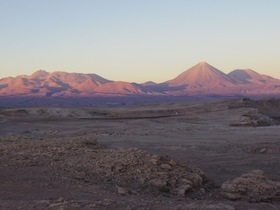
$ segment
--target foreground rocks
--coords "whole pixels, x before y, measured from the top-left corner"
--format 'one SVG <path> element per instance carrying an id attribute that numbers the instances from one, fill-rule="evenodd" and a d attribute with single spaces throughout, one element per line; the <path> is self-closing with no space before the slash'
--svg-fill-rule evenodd
<path id="1" fill-rule="evenodd" d="M 189 193 L 193 193 L 204 194 L 206 190 L 202 187 L 206 180 L 204 174 L 200 169 L 184 164 L 177 162 L 166 156 L 154 155 L 147 152 L 132 148 L 128 149 L 108 149 L 99 144 L 94 138 L 85 136 L 78 136 L 68 137 L 67 139 L 57 138 L 47 141 L 42 141 L 31 139 L 22 139 L 18 136 L 13 136 L 13 138 L 7 138 L 2 146 L 1 154 L 4 162 L 5 160 L 9 162 L 9 166 L 17 167 L 51 167 L 53 171 L 59 171 L 67 174 L 67 179 L 72 180 L 79 184 L 99 185 L 119 195 L 140 194 L 166 194 L 176 196 L 184 197 Z"/>
<path id="2" fill-rule="evenodd" d="M 274 182 L 266 178 L 263 171 L 259 170 L 253 170 L 248 173 L 244 174 L 239 177 L 229 181 L 227 181 L 222 185 L 221 190 L 221 195 L 226 198 L 230 200 L 243 200 L 251 202 L 263 202 L 280 201 L 280 182 Z"/>
<path id="3" fill-rule="evenodd" d="M 100 152 L 101 156 L 96 157 L 95 164 L 99 166 L 95 170 L 104 175 L 104 178 L 108 180 L 113 180 L 115 184 L 122 187 L 117 188 L 119 194 L 126 194 L 130 192 L 148 189 L 153 191 L 154 190 L 164 193 L 168 193 L 179 196 L 184 196 L 189 192 L 201 187 L 206 179 L 202 171 L 197 168 L 176 162 L 170 158 L 157 155 L 153 155 L 141 150 L 133 149 L 118 149 L 116 150 L 108 149 Z M 124 190 L 123 188 L 127 189 L 129 190 Z"/>
<path id="4" fill-rule="evenodd" d="M 217 197 L 218 187 L 210 185 L 204 174 L 200 169 L 176 161 L 167 156 L 153 154 L 137 149 L 109 149 L 99 144 L 94 137 L 85 135 L 72 135 L 64 138 L 54 137 L 47 140 L 40 140 L 26 136 L 14 135 L 0 138 L 0 164 L 1 168 L 0 191 L 0 209 L 57 209 L 189 209 L 198 210 L 215 209 L 220 210 L 225 209 L 232 210 L 241 203 L 234 204 L 230 201 Z M 235 180 L 223 184 L 222 193 L 225 198 L 233 200 L 243 200 L 241 205 L 253 205 L 259 209 L 266 209 L 267 204 L 258 203 L 250 204 L 244 201 L 254 202 L 259 201 L 278 201 L 279 191 L 279 184 L 267 180 L 261 171 L 254 171 Z M 27 197 L 21 193 L 26 192 Z"/>

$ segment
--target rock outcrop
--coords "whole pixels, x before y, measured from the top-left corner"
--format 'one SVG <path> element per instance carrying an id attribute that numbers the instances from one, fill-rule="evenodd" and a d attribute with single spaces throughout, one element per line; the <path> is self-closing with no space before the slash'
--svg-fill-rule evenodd
<path id="1" fill-rule="evenodd" d="M 109 149 L 101 151 L 101 156 L 96 157 L 95 162 L 98 166 L 95 170 L 104 175 L 104 179 L 112 180 L 116 184 L 123 187 L 141 191 L 144 189 L 158 190 L 159 192 L 168 193 L 178 196 L 185 196 L 186 194 L 194 189 L 201 188 L 203 183 L 206 179 L 203 172 L 199 169 L 176 162 L 170 158 L 157 155 L 153 155 L 143 151 L 131 148 L 133 149 L 123 149 L 115 150 Z"/>
<path id="2" fill-rule="evenodd" d="M 229 181 L 227 181 L 222 185 L 221 190 L 221 195 L 227 199 L 232 200 L 243 200 L 251 202 L 263 202 L 280 201 L 280 182 L 275 182 L 267 179 L 264 174 L 263 170 L 253 170 L 248 173 L 244 174 L 239 177 Z"/>

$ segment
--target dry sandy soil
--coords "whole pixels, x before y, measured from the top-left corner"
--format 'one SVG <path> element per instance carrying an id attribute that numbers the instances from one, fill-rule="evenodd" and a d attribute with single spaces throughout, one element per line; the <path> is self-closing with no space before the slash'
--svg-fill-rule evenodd
<path id="1" fill-rule="evenodd" d="M 275 99 L 255 101 L 247 99 L 238 99 L 213 102 L 199 102 L 175 103 L 134 106 L 82 108 L 42 108 L 0 109 L 0 209 L 213 209 L 280 209 L 280 199 L 252 202 L 243 199 L 235 201 L 228 200 L 221 196 L 220 189 L 222 184 L 254 169 L 263 170 L 268 179 L 280 183 L 280 132 L 279 128 L 280 110 L 280 101 Z M 182 187 L 187 187 L 182 192 Z"/>

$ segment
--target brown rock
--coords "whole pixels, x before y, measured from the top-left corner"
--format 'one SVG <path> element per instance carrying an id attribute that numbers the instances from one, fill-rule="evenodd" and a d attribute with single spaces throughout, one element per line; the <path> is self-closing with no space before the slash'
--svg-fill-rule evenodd
<path id="1" fill-rule="evenodd" d="M 61 196 L 60 199 L 59 197 L 57 201 L 59 202 L 63 202 L 64 200 L 63 196 L 62 198 Z"/>
<path id="2" fill-rule="evenodd" d="M 157 165 L 158 163 L 158 159 L 152 158 L 150 161 L 154 164 L 152 165 Z"/>
<path id="3" fill-rule="evenodd" d="M 129 192 L 126 188 L 118 187 L 117 186 L 117 191 L 119 195 L 127 195 Z"/>
<path id="4" fill-rule="evenodd" d="M 260 153 L 267 153 L 267 149 L 266 148 L 262 148 L 260 151 Z"/>
<path id="5" fill-rule="evenodd" d="M 172 170 L 172 166 L 168 164 L 162 164 L 161 163 L 160 168 L 168 170 Z"/>
<path id="6" fill-rule="evenodd" d="M 225 192 L 221 192 L 221 195 L 227 199 L 232 200 L 239 200 L 241 197 L 242 196 L 238 193 L 233 193 Z"/>
<path id="7" fill-rule="evenodd" d="M 192 173 L 194 174 L 190 174 L 188 178 L 194 185 L 202 185 L 203 179 L 200 175 L 196 174 Z"/>
<path id="8" fill-rule="evenodd" d="M 180 186 L 177 190 L 177 194 L 180 196 L 185 196 L 186 192 L 190 189 L 193 188 L 191 187 L 193 186 L 187 184 Z"/>
<path id="9" fill-rule="evenodd" d="M 169 163 L 171 166 L 176 166 L 177 163 L 173 160 L 170 160 Z"/>
<path id="10" fill-rule="evenodd" d="M 149 181 L 151 185 L 158 187 L 163 187 L 167 185 L 167 182 L 163 180 L 159 179 L 153 179 Z"/>

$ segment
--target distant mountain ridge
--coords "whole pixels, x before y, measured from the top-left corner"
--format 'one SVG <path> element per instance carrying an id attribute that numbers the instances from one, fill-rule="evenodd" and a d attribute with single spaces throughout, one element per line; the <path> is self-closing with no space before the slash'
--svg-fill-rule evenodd
<path id="1" fill-rule="evenodd" d="M 88 97 L 95 96 L 114 96 L 143 95 L 182 96 L 186 95 L 197 96 L 218 95 L 223 96 L 242 95 L 246 96 L 251 95 L 271 95 L 280 94 L 280 80 L 269 76 L 263 75 L 249 69 L 238 69 L 226 74 L 216 68 L 205 62 L 201 62 L 172 79 L 162 83 L 157 84 L 151 81 L 142 84 L 132 83 L 121 81 L 112 81 L 95 74 L 70 73 L 57 71 L 50 73 L 43 70 L 36 71 L 31 76 L 22 75 L 15 77 L 9 77 L 0 79 L 0 96 L 37 96 L 48 97 L 57 96 L 64 97 L 71 96 L 69 97 L 84 96 Z"/>

